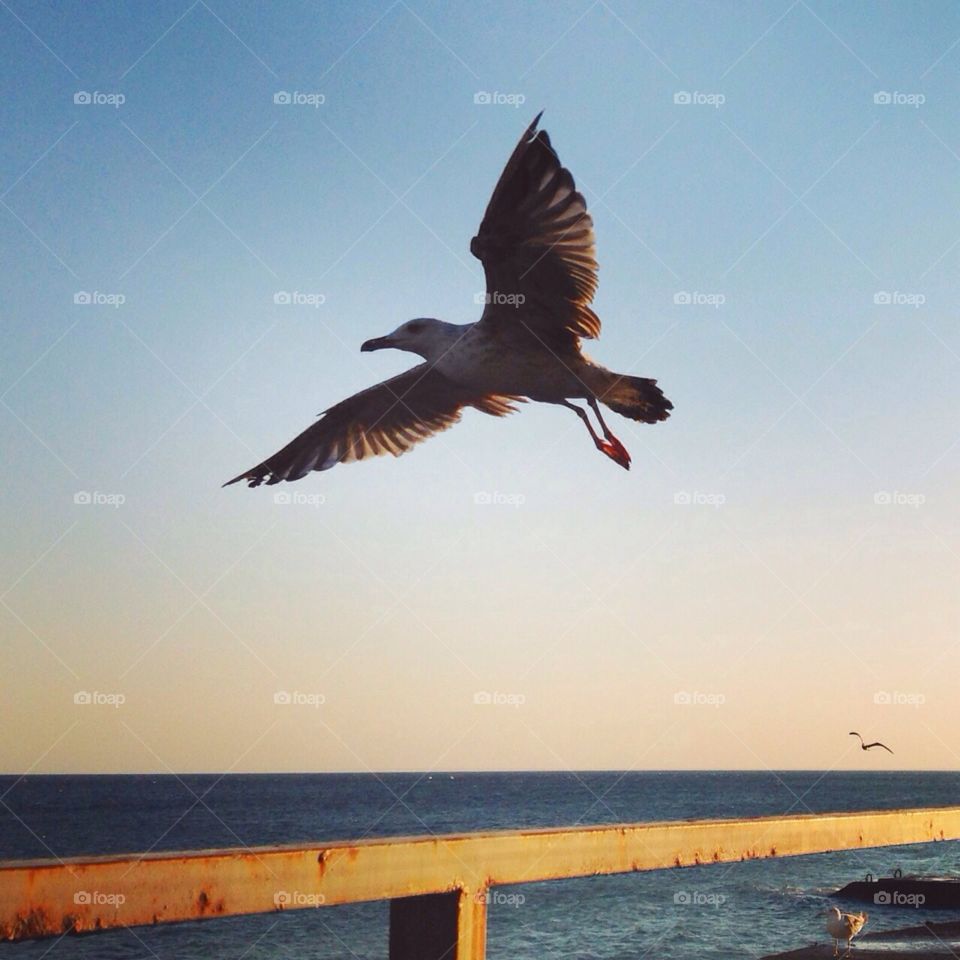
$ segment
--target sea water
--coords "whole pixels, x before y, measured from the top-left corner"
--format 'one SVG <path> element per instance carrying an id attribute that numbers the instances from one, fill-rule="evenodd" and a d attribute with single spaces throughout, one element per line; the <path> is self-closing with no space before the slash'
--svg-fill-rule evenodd
<path id="1" fill-rule="evenodd" d="M 795 772 L 678 772 L 480 773 L 0 777 L 0 859 L 22 859 L 277 844 L 518 828 L 950 805 L 960 799 L 960 773 Z M 830 892 L 869 873 L 918 872 L 957 875 L 960 859 L 958 843 L 951 842 L 502 887 L 492 891 L 487 948 L 489 960 L 651 960 L 756 957 L 826 939 L 823 917 Z M 11 960 L 98 958 L 277 960 L 383 960 L 386 956 L 388 905 L 372 903 L 116 931 L 0 946 Z M 956 916 L 911 909 L 885 910 L 868 904 L 870 931 Z"/>

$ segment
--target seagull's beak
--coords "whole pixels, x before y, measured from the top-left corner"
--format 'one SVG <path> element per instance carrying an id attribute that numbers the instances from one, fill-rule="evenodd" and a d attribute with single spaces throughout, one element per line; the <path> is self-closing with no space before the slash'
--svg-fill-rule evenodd
<path id="1" fill-rule="evenodd" d="M 380 349 L 388 348 L 394 345 L 389 335 L 383 337 L 375 338 L 365 341 L 361 346 L 361 352 L 371 352 Z"/>

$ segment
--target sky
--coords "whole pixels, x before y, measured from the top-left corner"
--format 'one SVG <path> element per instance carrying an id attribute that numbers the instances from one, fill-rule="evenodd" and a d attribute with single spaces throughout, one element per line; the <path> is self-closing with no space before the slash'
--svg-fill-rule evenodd
<path id="1" fill-rule="evenodd" d="M 960 369 L 960 7 L 946 2 L 629 3 L 619 0 L 496 3 L 173 0 L 159 3 L 4 1 L 0 5 L 0 325 L 0 439 L 6 471 L 0 495 L 0 709 L 4 726 L 0 771 L 13 773 L 745 768 L 955 769 L 959 763 L 960 433 L 957 386 Z M 219 486 L 279 448 L 335 401 L 410 366 L 410 355 L 358 349 L 413 316 L 474 321 L 484 275 L 468 249 L 498 174 L 523 129 L 542 108 L 543 125 L 588 201 L 597 234 L 603 336 L 586 350 L 615 371 L 657 378 L 676 410 L 653 427 L 610 417 L 634 459 L 629 474 L 599 455 L 570 411 L 532 404 L 506 420 L 466 411 L 461 424 L 404 456 L 348 465 L 280 487 Z M 890 743 L 896 754 L 860 751 L 848 730 Z"/>

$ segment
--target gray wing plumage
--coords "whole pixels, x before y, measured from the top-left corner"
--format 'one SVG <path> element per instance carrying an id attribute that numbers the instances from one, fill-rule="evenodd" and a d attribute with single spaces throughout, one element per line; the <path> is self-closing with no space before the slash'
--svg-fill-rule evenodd
<path id="1" fill-rule="evenodd" d="M 593 221 L 569 171 L 562 166 L 545 130 L 537 132 L 539 114 L 518 142 L 496 186 L 476 236 L 471 240 L 470 251 L 483 263 L 486 279 L 488 304 L 481 323 L 521 323 L 545 342 L 566 345 L 580 337 L 595 338 L 600 334 L 600 320 L 589 306 L 598 286 Z"/>
<path id="2" fill-rule="evenodd" d="M 424 363 L 399 375 L 353 395 L 325 411 L 319 420 L 267 460 L 227 482 L 224 486 L 245 480 L 250 487 L 300 479 L 311 471 L 324 471 L 336 465 L 388 453 L 399 456 L 430 436 L 447 429 L 460 420 L 462 407 L 469 405 L 491 415 L 502 416 L 514 410 L 509 398 L 468 392 Z"/>

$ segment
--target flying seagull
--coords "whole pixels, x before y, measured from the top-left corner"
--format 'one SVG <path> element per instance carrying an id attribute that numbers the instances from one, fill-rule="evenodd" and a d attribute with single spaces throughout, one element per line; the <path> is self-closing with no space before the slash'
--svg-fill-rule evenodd
<path id="1" fill-rule="evenodd" d="M 604 421 L 599 403 L 632 420 L 651 424 L 667 419 L 672 406 L 653 379 L 613 373 L 581 353 L 580 339 L 599 337 L 601 321 L 590 307 L 598 282 L 592 219 L 569 171 L 562 166 L 545 130 L 538 131 L 539 114 L 521 137 L 496 186 L 470 250 L 481 261 L 486 279 L 485 307 L 478 322 L 459 325 L 428 317 L 407 321 L 390 334 L 363 342 L 361 352 L 392 348 L 418 354 L 425 362 L 329 407 L 320 419 L 271 457 L 228 482 L 248 481 L 249 486 L 297 480 L 312 472 L 386 453 L 400 456 L 417 443 L 457 423 L 465 406 L 499 417 L 515 411 L 515 403 L 531 400 L 567 407 L 582 419 L 597 449 L 628 470 L 631 456 Z M 583 399 L 596 416 L 599 434 L 585 409 L 570 400 Z"/>
<path id="2" fill-rule="evenodd" d="M 866 744 L 860 734 L 856 732 L 850 732 L 849 735 L 858 737 L 859 738 L 862 750 L 867 751 L 875 747 L 880 747 L 893 754 L 892 750 L 884 744 L 878 741 Z"/>
<path id="3" fill-rule="evenodd" d="M 858 934 L 865 924 L 868 918 L 867 913 L 851 914 L 842 913 L 836 906 L 829 908 L 827 913 L 826 930 L 835 942 L 834 956 L 839 956 L 839 940 L 847 940 L 847 950 L 845 957 L 850 957 L 851 943 L 852 939 Z"/>

